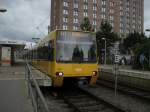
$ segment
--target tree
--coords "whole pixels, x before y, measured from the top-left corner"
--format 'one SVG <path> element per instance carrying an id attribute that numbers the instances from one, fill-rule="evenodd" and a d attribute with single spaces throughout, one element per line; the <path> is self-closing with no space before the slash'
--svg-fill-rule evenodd
<path id="1" fill-rule="evenodd" d="M 113 42 L 114 44 L 118 39 L 119 41 L 118 35 L 112 31 L 112 26 L 106 21 L 102 21 L 101 24 L 100 28 L 98 32 L 96 32 L 97 46 L 98 50 L 98 54 L 100 57 L 100 52 L 103 48 L 104 50 L 104 40 L 101 38 L 105 38 L 107 43 L 106 49 L 107 48 L 108 50 L 108 48 L 113 46 Z"/>
<path id="2" fill-rule="evenodd" d="M 84 18 L 80 26 L 80 28 L 84 31 L 91 31 L 92 29 L 90 22 L 88 17 L 84 17 Z"/>
<path id="3" fill-rule="evenodd" d="M 133 57 L 133 61 L 132 64 L 133 68 L 138 69 L 142 69 L 144 67 L 146 69 L 148 69 L 149 65 L 149 61 L 150 57 L 149 58 L 150 53 L 149 55 L 150 51 L 150 39 L 146 38 L 145 34 L 144 33 L 132 32 L 134 33 L 130 33 L 124 41 L 123 44 L 125 48 L 126 49 L 131 52 L 133 52 L 130 54 L 132 54 L 134 58 Z M 140 61 L 140 56 L 143 55 L 144 55 L 145 59 L 142 64 Z"/>
<path id="4" fill-rule="evenodd" d="M 141 46 L 140 45 L 144 43 L 146 38 L 146 37 L 142 32 L 141 34 L 137 32 L 133 32 L 133 33 L 128 34 L 127 38 L 124 39 L 123 45 L 125 48 L 126 49 L 129 51 L 134 53 L 137 48 Z"/>
<path id="5" fill-rule="evenodd" d="M 140 45 L 140 46 L 135 49 L 134 54 L 134 60 L 133 67 L 137 69 L 139 69 L 143 68 L 148 70 L 149 69 L 150 71 L 150 64 L 149 66 L 150 58 L 150 39 L 146 38 L 148 39 L 145 39 L 145 42 L 141 44 Z M 144 55 L 145 58 L 142 64 L 140 61 L 140 56 L 141 54 Z"/>

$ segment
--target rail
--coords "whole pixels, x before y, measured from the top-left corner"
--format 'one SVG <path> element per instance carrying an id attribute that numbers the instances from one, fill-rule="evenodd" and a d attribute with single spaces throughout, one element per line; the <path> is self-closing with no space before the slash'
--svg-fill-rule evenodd
<path id="1" fill-rule="evenodd" d="M 35 78 L 33 77 L 31 69 L 29 64 L 28 61 L 26 61 L 25 72 L 26 70 L 25 75 L 25 79 L 27 80 L 28 88 L 28 96 L 31 97 L 32 101 L 33 109 L 34 107 L 34 112 L 49 112 L 48 106 L 44 97 L 36 80 L 37 79 L 33 79 Z M 38 101 L 40 100 L 41 102 Z"/>

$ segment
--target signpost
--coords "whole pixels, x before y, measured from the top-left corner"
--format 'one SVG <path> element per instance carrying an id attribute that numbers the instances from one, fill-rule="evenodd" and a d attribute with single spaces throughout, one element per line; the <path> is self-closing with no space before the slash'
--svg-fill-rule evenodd
<path id="1" fill-rule="evenodd" d="M 115 97 L 117 94 L 117 88 L 118 78 L 119 66 L 120 56 L 118 50 L 119 52 L 119 43 L 116 43 L 114 47 L 114 53 L 115 51 L 114 57 L 115 55 L 114 59 L 115 57 L 113 69 L 114 73 L 113 71 L 115 78 Z"/>

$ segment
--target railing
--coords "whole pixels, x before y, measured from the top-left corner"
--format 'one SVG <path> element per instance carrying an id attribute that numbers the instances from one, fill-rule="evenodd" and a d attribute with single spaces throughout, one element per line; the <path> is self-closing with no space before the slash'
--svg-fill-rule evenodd
<path id="1" fill-rule="evenodd" d="M 25 75 L 25 79 L 27 80 L 28 88 L 28 96 L 31 97 L 33 107 L 34 111 L 35 112 L 49 112 L 48 106 L 44 97 L 42 93 L 36 80 L 33 76 L 32 73 L 29 63 L 26 61 L 25 72 L 26 70 Z"/>

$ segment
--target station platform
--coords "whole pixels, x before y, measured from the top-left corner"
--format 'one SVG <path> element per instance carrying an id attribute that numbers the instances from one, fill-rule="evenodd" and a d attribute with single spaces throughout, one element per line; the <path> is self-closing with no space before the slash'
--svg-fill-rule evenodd
<path id="1" fill-rule="evenodd" d="M 146 71 L 136 70 L 131 69 L 131 67 L 129 66 L 119 66 L 119 73 L 120 75 L 124 75 L 134 77 L 146 79 L 150 79 L 150 71 Z M 113 65 L 101 65 L 99 68 L 100 71 L 103 71 L 113 73 Z"/>
<path id="2" fill-rule="evenodd" d="M 28 93 L 27 86 L 25 80 L 25 70 L 24 65 L 18 65 L 20 66 L 4 67 L 0 67 L 0 99 L 0 112 L 33 112 L 32 104 L 30 98 L 28 97 Z"/>
<path id="3" fill-rule="evenodd" d="M 150 71 L 146 71 L 136 70 L 131 69 L 131 67 L 127 66 L 119 66 L 118 75 L 117 74 L 118 78 L 118 83 L 124 84 L 130 86 L 136 87 L 142 89 L 149 90 L 150 92 Z M 113 70 L 113 65 L 100 65 L 99 67 L 100 77 L 98 78 L 106 80 L 113 81 L 115 80 L 114 69 Z"/>

